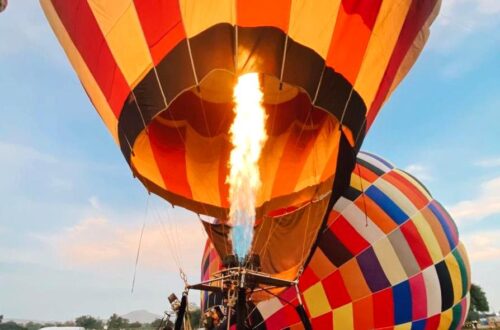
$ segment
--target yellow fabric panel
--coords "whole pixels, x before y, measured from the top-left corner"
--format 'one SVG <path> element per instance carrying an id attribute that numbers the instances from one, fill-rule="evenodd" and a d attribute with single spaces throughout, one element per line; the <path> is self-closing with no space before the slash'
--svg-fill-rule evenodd
<path id="1" fill-rule="evenodd" d="M 285 150 L 284 150 L 289 137 L 290 132 L 288 129 L 286 132 L 278 136 L 270 136 L 265 144 L 259 161 L 259 165 L 261 180 L 264 183 L 259 190 L 256 200 L 256 205 L 262 205 L 263 202 L 271 199 L 276 173 L 279 167 L 281 158 Z"/>
<path id="2" fill-rule="evenodd" d="M 386 237 L 373 245 L 374 250 L 387 278 L 392 285 L 399 283 L 407 279 L 406 273 L 399 259 L 390 242 Z"/>
<path id="3" fill-rule="evenodd" d="M 73 67 L 93 104 L 112 136 L 116 144 L 119 145 L 118 132 L 118 122 L 116 117 L 109 105 L 107 100 L 79 52 L 67 32 L 50 0 L 41 0 L 41 4 L 47 18 Z"/>
<path id="4" fill-rule="evenodd" d="M 424 241 L 434 263 L 439 262 L 443 257 L 439 243 L 431 227 L 424 217 L 421 212 L 419 212 L 413 216 L 413 221 L 420 235 Z"/>
<path id="5" fill-rule="evenodd" d="M 418 212 L 417 208 L 414 205 L 402 192 L 390 183 L 382 178 L 374 182 L 374 185 L 382 191 L 388 196 L 389 196 L 394 203 L 400 208 L 410 217 Z"/>
<path id="6" fill-rule="evenodd" d="M 453 289 L 454 296 L 453 303 L 454 305 L 460 302 L 460 301 L 462 297 L 462 289 L 461 274 L 459 266 L 454 256 L 450 253 L 445 259 L 445 262 L 450 273 Z"/>
<path id="7" fill-rule="evenodd" d="M 401 325 L 396 325 L 394 328 L 394 330 L 411 330 L 412 326 L 412 324 L 410 321 L 409 323 L 399 324 Z"/>
<path id="8" fill-rule="evenodd" d="M 412 185 L 420 191 L 428 200 L 432 200 L 433 199 L 431 195 L 422 187 L 422 185 L 411 176 L 407 174 L 407 173 L 403 171 L 398 169 L 394 169 L 395 172 L 402 176 L 407 180 L 412 183 Z"/>
<path id="9" fill-rule="evenodd" d="M 186 144 L 191 147 L 186 149 L 186 167 L 187 177 L 192 193 L 193 200 L 213 205 L 221 205 L 219 186 L 219 170 L 220 162 L 219 155 L 223 154 L 222 150 L 227 147 L 228 142 L 223 135 L 212 138 L 205 137 L 199 134 L 192 128 L 186 126 Z"/>
<path id="10" fill-rule="evenodd" d="M 361 95 L 365 102 L 367 109 L 369 110 L 374 99 L 398 38 L 407 14 L 411 1 L 390 0 L 383 1 L 369 42 L 367 48 L 366 53 L 354 86 L 355 90 Z"/>
<path id="11" fill-rule="evenodd" d="M 132 0 L 124 1 L 94 0 L 89 0 L 89 5 L 106 40 L 115 60 L 131 89 L 133 89 L 153 66 L 152 60 L 135 7 Z"/>
<path id="12" fill-rule="evenodd" d="M 131 163 L 133 168 L 142 176 L 147 178 L 154 183 L 162 188 L 166 189 L 166 187 L 154 157 L 149 138 L 145 131 L 142 131 L 137 138 L 134 144 L 134 154 L 131 155 Z"/>
<path id="13" fill-rule="evenodd" d="M 471 271 L 468 254 L 462 242 L 459 242 L 458 246 L 457 247 L 458 251 L 459 251 L 463 261 L 464 262 L 467 274 L 467 278 L 470 279 L 467 281 L 469 286 L 470 286 Z"/>
<path id="14" fill-rule="evenodd" d="M 439 322 L 438 330 L 449 330 L 453 319 L 452 309 L 449 309 L 441 313 L 440 324 Z"/>
<path id="15" fill-rule="evenodd" d="M 303 0 L 293 0 L 291 8 L 289 29 L 288 33 L 291 38 L 297 42 L 312 49 L 318 53 L 325 60 L 327 56 L 341 1 L 339 0 L 319 0 L 315 1 Z"/>
<path id="16" fill-rule="evenodd" d="M 323 124 L 315 142 L 312 147 L 301 173 L 294 191 L 299 191 L 307 187 L 316 185 L 321 182 L 323 172 L 328 164 L 329 156 L 338 153 L 338 142 L 340 138 L 340 132 L 337 127 L 339 126 L 328 119 Z M 331 176 L 335 171 L 334 167 L 330 172 Z"/>
<path id="17" fill-rule="evenodd" d="M 219 0 L 215 1 L 211 0 L 179 0 L 180 9 L 186 34 L 188 38 L 192 37 L 214 25 L 220 23 L 229 23 L 234 25 L 236 16 L 235 7 L 235 0 Z"/>
<path id="18" fill-rule="evenodd" d="M 304 298 L 309 310 L 311 317 L 316 317 L 324 314 L 330 311 L 331 309 L 323 287 L 320 281 L 303 292 Z"/>
<path id="19" fill-rule="evenodd" d="M 334 310 L 333 313 L 333 319 L 334 329 L 346 329 L 344 330 L 354 329 L 353 318 L 353 309 L 352 303 L 348 304 Z"/>
<path id="20" fill-rule="evenodd" d="M 350 186 L 360 191 L 365 191 L 371 184 L 371 183 L 364 179 L 362 177 L 357 175 L 356 170 L 351 174 L 350 182 Z"/>

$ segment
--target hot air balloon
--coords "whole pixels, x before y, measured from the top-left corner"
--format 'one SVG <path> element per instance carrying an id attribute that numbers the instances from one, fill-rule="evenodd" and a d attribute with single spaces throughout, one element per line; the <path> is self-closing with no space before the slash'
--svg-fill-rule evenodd
<path id="1" fill-rule="evenodd" d="M 412 66 L 427 40 L 429 28 L 439 9 L 440 0 L 328 0 L 323 1 L 289 0 L 266 1 L 262 0 L 186 0 L 174 1 L 40 0 L 44 11 L 89 97 L 121 151 L 133 173 L 148 190 L 177 205 L 199 214 L 209 235 L 220 253 L 225 249 L 228 256 L 236 253 L 240 263 L 251 254 L 260 253 L 260 271 L 287 281 L 295 280 L 308 259 L 319 231 L 326 223 L 330 209 L 348 186 L 359 148 L 382 105 Z M 255 166 L 247 176 L 253 188 L 234 197 L 234 186 L 240 181 L 230 175 L 238 162 L 233 157 L 238 133 L 253 131 L 253 120 L 238 120 L 238 105 L 247 106 L 235 95 L 240 79 L 248 74 L 258 75 L 257 102 L 264 110 L 265 133 L 259 143 L 258 159 L 251 158 Z M 239 227 L 234 225 L 241 214 L 252 219 L 242 235 L 234 235 Z M 290 255 L 271 248 L 286 243 L 290 248 Z M 233 206 L 249 200 L 244 211 Z M 239 246 L 240 241 L 248 241 L 243 250 Z"/>
<path id="2" fill-rule="evenodd" d="M 470 271 L 467 254 L 459 238 L 455 224 L 447 212 L 415 178 L 377 156 L 363 152 L 359 152 L 356 167 L 351 176 L 350 186 L 337 202 L 328 216 L 328 224 L 318 237 L 317 246 L 299 280 L 299 286 L 302 299 L 314 329 L 460 329 L 468 312 L 470 280 Z M 301 329 L 302 325 L 295 309 L 297 299 L 295 289 L 289 289 L 279 295 L 258 303 L 252 314 L 252 327 L 260 329 Z M 212 243 L 207 241 L 202 263 L 202 280 L 207 280 L 214 273 L 223 268 L 221 260 Z M 202 308 L 211 309 L 220 303 L 220 296 L 206 293 L 202 297 Z"/>

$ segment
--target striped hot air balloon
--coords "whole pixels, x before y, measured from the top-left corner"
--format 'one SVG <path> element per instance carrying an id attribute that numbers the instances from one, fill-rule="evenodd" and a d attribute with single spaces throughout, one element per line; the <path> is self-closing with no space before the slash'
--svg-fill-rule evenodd
<path id="1" fill-rule="evenodd" d="M 118 145 L 135 176 L 151 191 L 173 203 L 198 213 L 226 219 L 228 211 L 227 163 L 230 150 L 228 131 L 234 115 L 232 93 L 235 78 L 243 73 L 255 72 L 260 75 L 267 115 L 268 139 L 259 163 L 262 186 L 256 203 L 257 217 L 287 206 L 299 206 L 334 188 L 339 193 L 347 186 L 355 155 L 382 105 L 411 67 L 425 44 L 430 26 L 439 8 L 439 0 L 272 0 L 119 0 L 40 0 L 50 23 L 93 104 Z"/>
<path id="2" fill-rule="evenodd" d="M 322 229 L 315 244 L 315 248 L 299 281 L 300 294 L 314 329 L 460 329 L 467 314 L 469 302 L 470 272 L 467 254 L 459 238 L 456 226 L 447 212 L 415 178 L 400 170 L 381 158 L 361 151 L 357 159 L 357 164 L 351 176 L 350 186 L 337 202 L 329 214 L 326 227 Z M 252 326 L 259 329 L 303 329 L 294 306 L 298 305 L 295 289 L 291 288 L 276 297 L 258 303 L 251 315 L 253 319 Z M 220 259 L 211 242 L 207 242 L 202 263 L 202 279 L 208 279 L 212 273 L 222 268 Z M 201 307 L 206 308 L 221 302 L 215 295 L 203 294 Z"/>

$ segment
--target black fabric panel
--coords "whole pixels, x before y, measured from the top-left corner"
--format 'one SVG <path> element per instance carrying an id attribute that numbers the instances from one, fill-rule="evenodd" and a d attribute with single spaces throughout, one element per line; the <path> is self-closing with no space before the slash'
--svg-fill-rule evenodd
<path id="1" fill-rule="evenodd" d="M 449 271 L 444 260 L 435 265 L 437 274 L 439 279 L 441 290 L 441 299 L 442 305 L 441 310 L 444 311 L 448 309 L 453 305 L 454 295 L 453 291 L 453 287 Z"/>
<path id="2" fill-rule="evenodd" d="M 160 81 L 168 103 L 169 103 L 182 91 L 187 88 L 194 86 L 196 83 L 187 45 L 187 41 L 184 40 L 175 47 L 168 54 L 157 66 L 157 70 Z"/>
<path id="3" fill-rule="evenodd" d="M 348 250 L 336 236 L 330 230 L 326 230 L 319 235 L 319 242 L 318 246 L 323 252 L 328 259 L 337 267 L 339 267 L 353 257 L 352 253 Z"/>
<path id="4" fill-rule="evenodd" d="M 324 60 L 315 52 L 312 49 L 305 47 L 290 38 L 289 37 L 286 55 L 283 76 L 283 81 L 293 85 L 300 86 L 310 95 L 311 99 L 314 97 L 324 68 Z"/>
<path id="5" fill-rule="evenodd" d="M 354 138 L 358 136 L 365 120 L 366 114 L 366 107 L 364 102 L 360 95 L 354 90 L 353 91 L 345 112 L 342 124 L 350 128 L 353 134 Z M 362 134 L 364 135 L 364 131 Z"/>
<path id="6" fill-rule="evenodd" d="M 268 27 L 238 27 L 238 72 L 258 72 L 275 76 L 280 77 L 285 39 L 285 33 L 278 28 Z"/>
<path id="7" fill-rule="evenodd" d="M 225 69 L 234 73 L 234 27 L 227 23 L 222 23 L 213 26 L 190 39 L 190 45 L 197 75 L 200 80 L 214 69 Z"/>
<path id="8" fill-rule="evenodd" d="M 142 119 L 133 94 L 130 94 L 126 101 L 119 118 L 118 125 L 119 138 L 121 149 L 128 163 L 130 164 L 131 151 L 129 147 L 133 146 L 133 142 L 140 133 L 144 128 L 144 124 Z"/>
<path id="9" fill-rule="evenodd" d="M 346 190 L 342 195 L 342 196 L 351 201 L 355 201 L 361 194 L 361 191 L 358 190 L 350 186 L 346 189 Z"/>

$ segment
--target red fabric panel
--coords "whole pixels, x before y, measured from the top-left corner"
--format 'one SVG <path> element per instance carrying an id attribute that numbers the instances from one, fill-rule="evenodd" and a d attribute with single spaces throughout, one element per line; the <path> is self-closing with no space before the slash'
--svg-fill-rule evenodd
<path id="1" fill-rule="evenodd" d="M 165 183 L 167 190 L 187 198 L 193 198 L 187 177 L 185 144 L 184 146 L 185 136 L 185 129 L 181 128 L 171 128 L 153 121 L 149 128 L 149 134 L 152 150 L 160 172 Z"/>
<path id="2" fill-rule="evenodd" d="M 333 329 L 333 317 L 332 312 L 329 312 L 315 318 L 312 318 L 311 321 L 312 329 L 325 330 L 329 330 Z"/>
<path id="3" fill-rule="evenodd" d="M 441 317 L 441 314 L 438 314 L 428 319 L 427 318 L 425 330 L 433 330 L 438 329 Z"/>
<path id="4" fill-rule="evenodd" d="M 338 15 L 327 59 L 327 65 L 344 76 L 354 86 L 370 37 L 382 0 L 373 0 L 369 1 L 361 0 L 343 0 Z"/>
<path id="5" fill-rule="evenodd" d="M 327 296 L 329 303 L 332 309 L 334 309 L 344 305 L 348 303 L 352 300 L 344 284 L 343 280 L 339 271 L 335 271 L 324 279 L 322 282 L 325 292 L 334 293 Z"/>
<path id="6" fill-rule="evenodd" d="M 412 220 L 408 221 L 400 227 L 402 232 L 410 247 L 421 269 L 423 269 L 433 264 L 433 262 L 426 245 L 419 233 Z"/>
<path id="7" fill-rule="evenodd" d="M 90 7 L 86 1 L 80 0 L 69 1 L 65 0 L 52 0 L 53 5 L 68 33 L 93 76 L 106 98 L 114 114 L 118 118 L 124 103 L 130 91 L 130 89 L 123 75 L 117 65 L 103 35 Z"/>
<path id="8" fill-rule="evenodd" d="M 373 306 L 374 326 L 375 328 L 388 327 L 394 325 L 394 308 L 393 301 L 392 288 L 389 288 L 378 292 L 373 295 Z"/>
<path id="9" fill-rule="evenodd" d="M 156 65 L 182 40 L 186 37 L 182 21 L 178 0 L 134 0 L 134 2 L 143 30 L 147 42 L 155 65 Z"/>
<path id="10" fill-rule="evenodd" d="M 405 178 L 396 172 L 392 171 L 388 173 L 388 174 L 384 176 L 384 179 L 391 183 L 404 193 L 405 195 L 417 208 L 419 210 L 426 206 L 429 201 L 426 196 L 422 194 L 420 190 L 418 189 L 411 183 Z"/>
<path id="11" fill-rule="evenodd" d="M 283 329 L 290 325 L 299 321 L 298 316 L 293 316 L 298 314 L 293 307 L 287 304 L 277 312 L 272 315 L 266 319 L 265 324 L 267 329 Z"/>
<path id="12" fill-rule="evenodd" d="M 345 218 L 341 215 L 330 227 L 332 231 L 347 249 L 354 255 L 356 255 L 368 247 L 369 243 L 353 228 Z"/>
<path id="13" fill-rule="evenodd" d="M 358 163 L 357 163 L 355 168 L 353 171 L 354 174 L 360 176 L 365 180 L 371 183 L 373 183 L 377 178 L 378 180 L 379 176 L 366 167 L 363 166 Z M 368 187 L 363 187 L 366 188 Z"/>
<path id="14" fill-rule="evenodd" d="M 237 25 L 246 27 L 267 26 L 272 26 L 280 28 L 282 31 L 287 32 L 288 28 L 291 4 L 291 0 L 271 0 L 273 1 L 265 0 L 237 0 Z"/>
<path id="15" fill-rule="evenodd" d="M 372 296 L 370 295 L 357 301 L 353 302 L 354 325 L 354 329 L 374 329 L 373 309 L 373 305 Z"/>
<path id="16" fill-rule="evenodd" d="M 313 285 L 317 283 L 319 279 L 316 274 L 312 271 L 310 267 L 306 267 L 303 273 L 300 278 L 299 284 L 299 288 L 300 292 L 303 292 Z"/>
<path id="17" fill-rule="evenodd" d="M 425 283 L 423 276 L 420 272 L 419 274 L 409 279 L 410 288 L 411 292 L 412 304 L 412 318 L 415 320 L 424 319 L 427 315 L 427 301 Z"/>
<path id="18" fill-rule="evenodd" d="M 392 84 L 403 60 L 413 43 L 417 35 L 433 10 L 437 0 L 413 0 L 411 5 L 401 32 L 392 55 L 385 73 L 373 103 L 367 115 L 367 121 L 366 130 L 368 130 L 373 122 L 381 107 L 387 97 Z"/>

